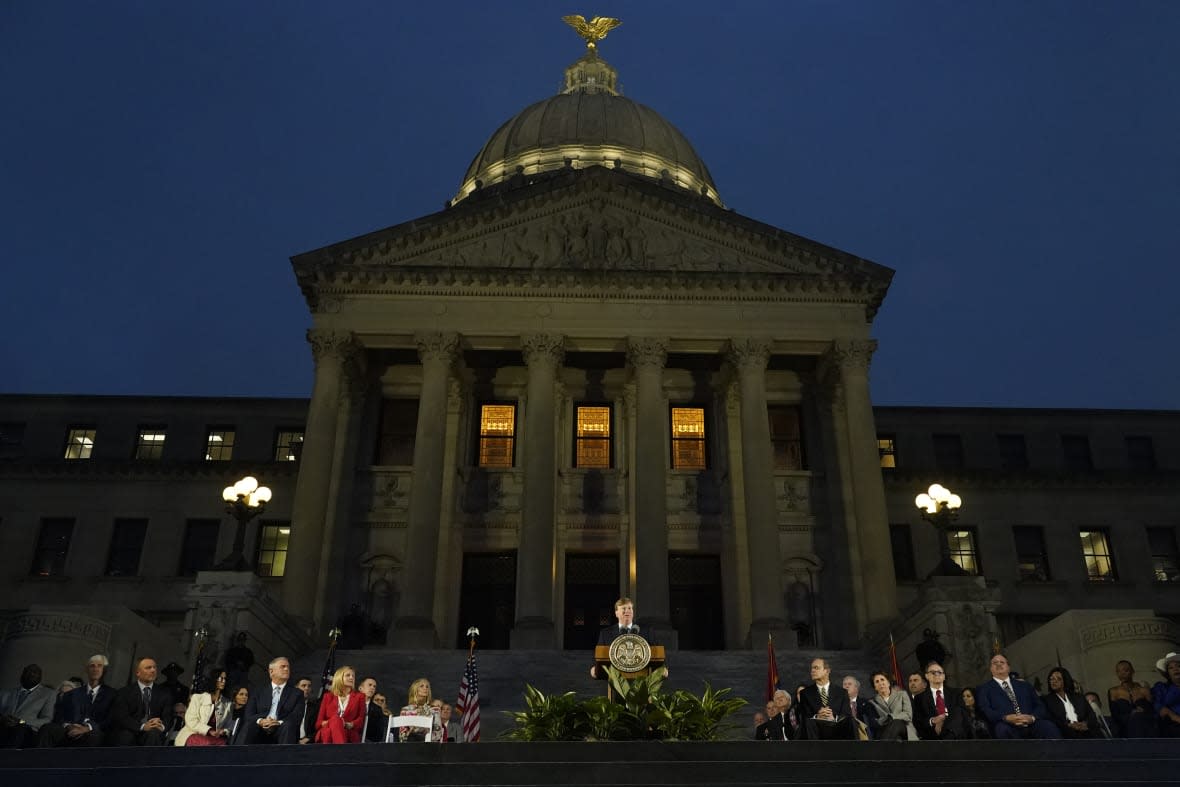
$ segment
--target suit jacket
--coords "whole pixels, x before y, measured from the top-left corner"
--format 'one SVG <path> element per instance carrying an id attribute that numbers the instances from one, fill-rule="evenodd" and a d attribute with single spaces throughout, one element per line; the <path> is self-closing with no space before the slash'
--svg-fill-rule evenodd
<path id="1" fill-rule="evenodd" d="M 133 680 L 130 684 L 120 689 L 116 693 L 111 706 L 108 724 L 109 728 L 125 730 L 134 733 L 140 732 L 145 715 L 141 691 L 138 681 Z M 159 684 L 152 686 L 150 706 L 146 714 L 147 718 L 159 718 L 167 730 L 173 721 L 173 701 L 170 693 Z"/>
<path id="2" fill-rule="evenodd" d="M 944 721 L 941 735 L 936 735 L 930 723 L 930 719 L 938 715 L 934 690 L 929 688 L 918 695 L 913 702 L 913 722 L 920 739 L 929 740 L 966 739 L 972 737 L 966 726 L 968 722 L 965 708 L 962 703 L 961 690 L 951 688 L 944 685 L 942 689 L 944 703 L 946 707 L 948 718 Z"/>
<path id="3" fill-rule="evenodd" d="M 343 729 L 348 743 L 360 743 L 365 715 L 365 695 L 358 691 L 353 691 L 349 695 L 344 712 L 340 717 L 343 722 L 351 722 L 354 727 Z M 321 729 L 333 716 L 339 714 L 339 701 L 337 696 L 327 692 L 321 699 L 319 706 L 319 711 L 313 725 L 311 734 L 314 739 Z M 384 725 L 381 731 L 383 737 Z M 370 708 L 377 708 L 374 704 Z"/>
<path id="4" fill-rule="evenodd" d="M 301 691 L 289 680 L 283 687 L 280 697 L 276 718 L 286 727 L 293 725 L 297 727 L 301 723 L 306 699 Z M 252 688 L 243 716 L 242 724 L 257 725 L 258 721 L 269 716 L 272 702 L 272 683 L 268 681 Z M 324 694 L 325 700 L 330 695 Z"/>
<path id="5" fill-rule="evenodd" d="M 386 734 L 388 727 L 388 718 L 382 709 L 374 703 L 369 702 L 367 711 L 368 719 L 368 724 L 367 728 L 364 732 L 364 742 L 383 742 L 386 738 Z"/>
<path id="6" fill-rule="evenodd" d="M 185 746 L 188 738 L 193 734 L 208 735 L 212 728 L 209 723 L 214 714 L 214 705 L 211 693 L 199 692 L 190 696 L 185 715 L 184 725 L 177 734 L 174 744 L 181 747 Z M 232 702 L 228 697 L 224 696 L 219 700 L 220 710 L 220 722 L 217 728 L 232 731 L 233 725 Z"/>
<path id="7" fill-rule="evenodd" d="M 623 633 L 622 629 L 617 623 L 610 626 L 604 627 L 600 631 L 597 645 L 609 645 L 619 636 Z M 631 632 L 638 635 L 648 640 L 649 644 L 654 644 L 647 633 L 643 632 L 641 627 L 633 623 Z"/>
<path id="8" fill-rule="evenodd" d="M 875 694 L 870 701 L 872 708 L 872 721 L 874 737 L 879 737 L 878 732 L 880 728 L 895 720 L 905 722 L 908 740 L 918 740 L 918 736 L 913 724 L 913 711 L 910 696 L 905 690 L 895 689 L 886 699 Z"/>
<path id="9" fill-rule="evenodd" d="M 1064 703 L 1056 693 L 1048 693 L 1043 699 L 1048 717 L 1061 731 L 1064 736 L 1077 736 L 1081 734 L 1070 729 Z M 1092 708 L 1084 697 L 1075 693 L 1068 696 L 1070 701 L 1073 706 L 1078 720 L 1087 724 L 1092 735 L 1101 736 L 1101 726 Z"/>
<path id="10" fill-rule="evenodd" d="M 456 743 L 465 742 L 461 723 L 452 717 L 452 720 L 446 723 L 445 727 L 447 736 L 447 742 Z"/>
<path id="11" fill-rule="evenodd" d="M 976 689 L 976 706 L 992 727 L 1003 720 L 1005 716 L 1016 712 L 1012 703 L 995 679 L 990 679 Z M 1040 698 L 1029 684 L 1022 680 L 1009 678 L 1008 682 L 1013 691 L 1022 712 L 1033 715 L 1039 720 L 1049 720 L 1046 709 Z"/>
<path id="12" fill-rule="evenodd" d="M 7 690 L 0 697 L 0 715 L 10 715 L 22 720 L 29 729 L 36 730 L 53 719 L 56 700 L 56 691 L 40 683 L 28 692 L 22 702 L 20 698 L 21 688 Z"/>
<path id="13" fill-rule="evenodd" d="M 872 711 L 870 701 L 865 695 L 858 695 L 855 700 L 850 699 L 850 716 L 853 709 L 851 705 L 855 704 L 856 718 L 867 723 L 868 723 L 867 713 L 871 715 Z"/>
<path id="14" fill-rule="evenodd" d="M 110 713 L 117 691 L 104 683 L 99 685 L 93 703 L 90 698 L 89 686 L 84 686 L 67 693 L 58 706 L 58 713 L 53 722 L 60 724 L 86 724 L 94 730 L 100 731 L 105 728 L 109 721 Z"/>
<path id="15" fill-rule="evenodd" d="M 801 693 L 798 705 L 797 717 L 800 721 L 799 734 L 802 738 L 806 736 L 806 727 L 805 720 L 809 719 L 816 715 L 823 706 L 820 697 L 818 687 L 813 683 L 806 686 Z M 846 691 L 838 684 L 831 682 L 828 687 L 828 706 L 837 717 L 849 718 L 850 714 L 850 702 Z"/>
<path id="16" fill-rule="evenodd" d="M 761 740 L 770 740 L 777 741 L 790 740 L 794 735 L 794 730 L 786 713 L 778 713 L 756 729 L 756 739 Z"/>

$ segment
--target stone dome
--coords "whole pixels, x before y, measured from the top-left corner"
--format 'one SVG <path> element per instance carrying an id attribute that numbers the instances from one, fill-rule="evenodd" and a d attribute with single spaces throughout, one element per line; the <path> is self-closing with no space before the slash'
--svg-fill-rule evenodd
<path id="1" fill-rule="evenodd" d="M 592 50 L 566 70 L 566 89 L 561 93 L 527 107 L 497 129 L 470 164 L 454 202 L 458 202 L 480 188 L 491 186 L 519 174 L 526 176 L 567 167 L 580 168 L 597 165 L 611 167 L 670 183 L 705 196 L 717 205 L 722 205 L 708 169 L 684 135 L 654 110 L 620 95 L 616 88 L 617 73 Z"/>

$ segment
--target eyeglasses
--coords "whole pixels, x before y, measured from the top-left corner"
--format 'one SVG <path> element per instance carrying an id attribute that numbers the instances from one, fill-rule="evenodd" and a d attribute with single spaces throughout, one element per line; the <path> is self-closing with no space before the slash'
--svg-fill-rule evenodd
<path id="1" fill-rule="evenodd" d="M 943 671 L 939 670 L 928 670 L 926 674 L 931 675 L 942 675 L 946 674 Z"/>

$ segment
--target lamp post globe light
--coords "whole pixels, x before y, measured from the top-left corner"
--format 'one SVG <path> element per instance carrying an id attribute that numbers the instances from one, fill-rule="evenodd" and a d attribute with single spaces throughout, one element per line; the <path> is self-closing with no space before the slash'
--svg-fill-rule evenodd
<path id="1" fill-rule="evenodd" d="M 272 497 L 272 492 L 268 487 L 260 486 L 256 478 L 247 476 L 223 490 L 222 497 L 226 504 L 226 512 L 235 518 L 237 525 L 233 547 L 230 554 L 215 566 L 215 570 L 226 571 L 248 571 L 252 569 L 251 563 L 244 555 L 245 532 L 247 523 L 252 519 L 262 513 Z"/>
<path id="2" fill-rule="evenodd" d="M 951 558 L 949 536 L 958 517 L 958 512 L 962 504 L 961 497 L 940 484 L 936 483 L 930 486 L 927 492 L 919 494 L 914 501 L 923 519 L 935 527 L 938 534 L 940 549 L 940 562 L 928 577 L 937 576 L 965 576 L 969 573 Z"/>

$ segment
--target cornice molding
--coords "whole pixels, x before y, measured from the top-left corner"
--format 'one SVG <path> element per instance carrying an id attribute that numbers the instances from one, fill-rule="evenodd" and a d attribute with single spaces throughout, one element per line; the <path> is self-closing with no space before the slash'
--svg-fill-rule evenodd
<path id="1" fill-rule="evenodd" d="M 299 462 L 265 462 L 237 461 L 219 462 L 197 461 L 103 460 L 19 459 L 0 461 L 0 480 L 19 478 L 68 477 L 92 480 L 132 480 L 144 478 L 158 478 L 204 480 L 217 478 L 238 477 L 247 474 L 256 475 L 272 486 L 277 480 L 294 481 L 298 473 Z"/>

